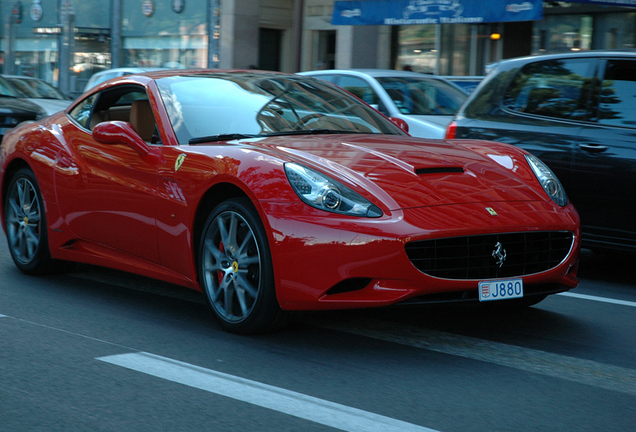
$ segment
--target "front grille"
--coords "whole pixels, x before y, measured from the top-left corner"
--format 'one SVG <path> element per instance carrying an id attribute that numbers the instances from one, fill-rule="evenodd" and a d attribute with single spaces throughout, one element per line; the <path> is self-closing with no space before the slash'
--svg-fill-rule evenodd
<path id="1" fill-rule="evenodd" d="M 571 248 L 573 241 L 573 233 L 564 231 L 508 233 L 447 238 L 410 242 L 405 247 L 407 255 L 414 266 L 424 273 L 436 277 L 450 279 L 485 279 L 514 277 L 546 271 L 558 265 L 565 259 Z M 501 245 L 500 252 L 506 251 L 502 266 L 498 266 L 498 259 L 492 255 L 497 251 L 497 244 Z"/>

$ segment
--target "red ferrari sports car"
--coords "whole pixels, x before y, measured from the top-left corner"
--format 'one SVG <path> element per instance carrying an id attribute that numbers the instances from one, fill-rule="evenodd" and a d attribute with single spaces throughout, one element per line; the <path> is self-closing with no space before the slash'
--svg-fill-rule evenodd
<path id="1" fill-rule="evenodd" d="M 3 226 L 15 265 L 25 273 L 44 273 L 67 261 L 95 264 L 136 273 L 203 291 L 222 328 L 239 333 L 267 331 L 280 326 L 288 311 L 337 309 L 448 301 L 497 302 L 510 305 L 532 305 L 550 294 L 575 288 L 580 244 L 579 218 L 557 178 L 541 161 L 520 149 L 500 143 L 464 140 L 452 141 L 416 139 L 352 95 L 324 81 L 295 75 L 247 71 L 159 71 L 117 78 L 90 90 L 63 112 L 15 128 L 3 138 L 0 166 Z"/>

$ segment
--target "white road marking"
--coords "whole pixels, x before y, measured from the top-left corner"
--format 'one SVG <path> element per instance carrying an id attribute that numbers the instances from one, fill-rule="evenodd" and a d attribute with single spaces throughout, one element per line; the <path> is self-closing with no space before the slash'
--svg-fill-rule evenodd
<path id="1" fill-rule="evenodd" d="M 557 295 L 589 300 L 600 302 L 608 303 L 612 304 L 636 307 L 636 302 L 620 300 L 605 297 L 601 297 L 582 294 L 568 292 L 558 293 Z"/>
<path id="2" fill-rule="evenodd" d="M 636 370 L 630 369 L 609 364 L 511 345 L 404 324 L 378 320 L 349 318 L 345 317 L 339 322 L 334 318 L 315 325 L 320 327 L 361 336 L 471 359 L 565 380 L 627 394 L 636 395 Z"/>
<path id="3" fill-rule="evenodd" d="M 199 389 L 311 421 L 341 430 L 355 432 L 437 432 L 431 429 L 361 410 L 272 386 L 230 375 L 171 359 L 144 352 L 98 357 L 98 360 Z"/>

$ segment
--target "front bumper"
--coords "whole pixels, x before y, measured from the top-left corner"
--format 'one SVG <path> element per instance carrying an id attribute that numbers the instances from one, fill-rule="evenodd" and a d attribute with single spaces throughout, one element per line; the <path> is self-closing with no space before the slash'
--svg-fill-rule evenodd
<path id="1" fill-rule="evenodd" d="M 417 269 L 410 260 L 404 246 L 413 241 L 486 234 L 549 231 L 572 233 L 571 248 L 562 261 L 545 271 L 514 275 L 522 277 L 527 293 L 554 293 L 574 288 L 579 283 L 576 275 L 580 245 L 580 230 L 578 214 L 571 205 L 564 208 L 556 207 L 550 202 L 517 202 L 513 203 L 497 203 L 490 206 L 479 203 L 418 208 L 397 211 L 377 219 L 344 217 L 307 208 L 304 204 L 261 203 L 269 233 L 278 300 L 282 308 L 288 310 L 321 310 L 386 306 L 403 302 L 436 302 L 445 298 L 449 301 L 477 299 L 478 282 L 489 279 L 453 279 L 431 276 Z M 497 216 L 490 215 L 484 207 L 497 207 Z"/>

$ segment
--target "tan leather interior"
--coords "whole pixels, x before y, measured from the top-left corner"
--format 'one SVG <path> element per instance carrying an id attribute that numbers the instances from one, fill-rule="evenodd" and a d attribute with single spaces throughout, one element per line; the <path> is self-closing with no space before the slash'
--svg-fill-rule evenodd
<path id="1" fill-rule="evenodd" d="M 144 141 L 151 142 L 155 126 L 155 121 L 150 104 L 148 100 L 135 100 L 132 104 L 129 121 L 134 129 Z"/>

